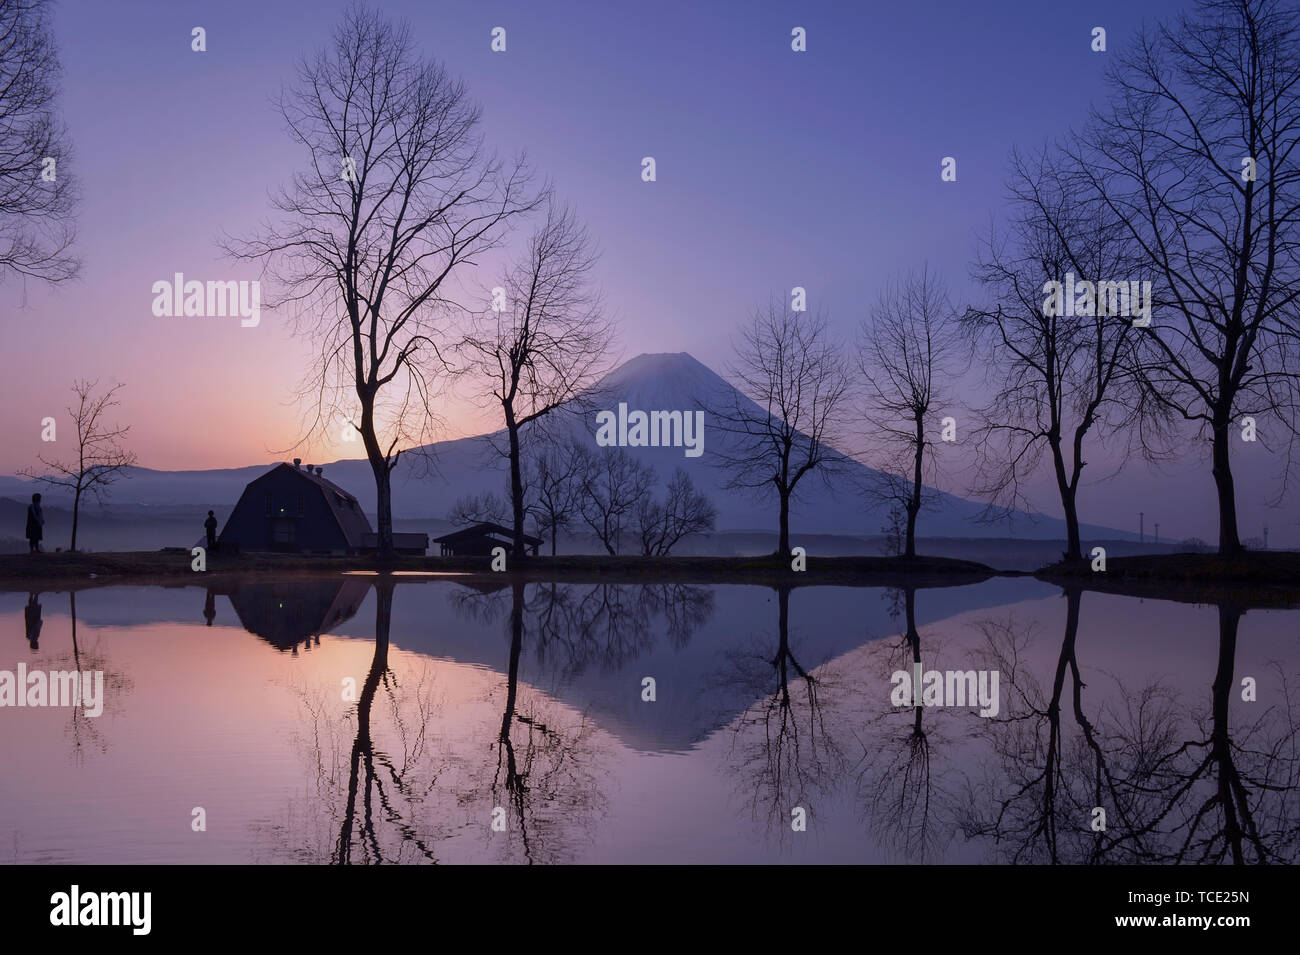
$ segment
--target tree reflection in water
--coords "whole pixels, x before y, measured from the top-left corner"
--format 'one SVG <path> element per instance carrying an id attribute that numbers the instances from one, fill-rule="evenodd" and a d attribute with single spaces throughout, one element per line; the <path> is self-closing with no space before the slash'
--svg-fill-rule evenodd
<path id="1" fill-rule="evenodd" d="M 838 787 L 847 765 L 841 745 L 827 727 L 826 708 L 842 688 L 832 668 L 825 665 L 817 667 L 799 657 L 792 647 L 789 617 L 790 586 L 777 586 L 777 643 L 773 654 L 770 638 L 756 638 L 748 648 L 728 651 L 726 668 L 714 677 L 715 687 L 729 695 L 753 701 L 730 723 L 730 761 L 742 796 L 747 800 L 753 818 L 761 827 L 785 840 L 792 832 L 792 810 L 804 809 L 810 828 L 820 800 Z"/>
<path id="2" fill-rule="evenodd" d="M 1295 792 L 1300 779 L 1296 709 L 1283 670 L 1277 670 L 1281 692 L 1274 703 L 1240 704 L 1261 707 L 1258 716 L 1233 723 L 1230 714 L 1241 608 L 1220 604 L 1218 657 L 1208 696 L 1185 700 L 1158 679 L 1134 690 L 1117 678 L 1111 702 L 1088 703 L 1079 663 L 1077 641 L 1082 592 L 1067 589 L 1066 626 L 1050 690 L 1039 685 L 1021 661 L 1029 628 L 1015 619 L 985 625 L 990 664 L 1001 668 L 1004 691 L 1003 713 L 984 725 L 997 762 L 971 788 L 962 827 L 968 837 L 990 839 L 1005 861 L 1081 864 L 1295 862 L 1300 813 Z M 1094 831 L 1092 824 L 1096 807 L 1106 810 L 1106 829 Z"/>
<path id="3" fill-rule="evenodd" d="M 950 741 L 944 728 L 964 719 L 967 715 L 941 710 L 927 715 L 923 706 L 909 707 L 911 714 L 902 713 L 889 706 L 863 720 L 866 730 L 862 743 L 862 756 L 855 770 L 855 795 L 864 812 L 866 824 L 878 844 L 907 861 L 926 862 L 946 847 L 954 834 L 952 794 L 946 784 L 950 775 L 941 764 L 937 777 L 933 770 L 934 755 Z M 885 670 L 912 672 L 915 664 L 922 663 L 922 638 L 916 621 L 916 588 L 886 591 L 892 617 L 904 616 L 905 628 L 897 652 L 885 655 Z M 932 663 L 939 655 L 939 641 L 931 635 L 925 648 L 927 660 Z M 880 697 L 880 681 L 875 681 L 871 692 Z M 899 727 L 900 717 L 907 722 Z"/>
<path id="4" fill-rule="evenodd" d="M 570 860 L 581 843 L 591 840 L 607 804 L 602 787 L 609 742 L 592 719 L 538 691 L 521 676 L 521 664 L 541 618 L 570 597 L 557 590 L 553 601 L 546 587 L 527 600 L 525 583 L 466 591 L 454 603 L 458 613 L 480 622 L 499 623 L 504 612 L 509 643 L 503 662 L 505 674 L 482 702 L 497 710 L 495 722 L 476 722 L 482 706 L 452 713 L 435 696 L 436 665 L 426 661 L 422 670 L 408 659 L 395 671 L 389 660 L 389 638 L 395 587 L 393 577 L 381 576 L 374 580 L 376 607 L 374 655 L 356 701 L 341 718 L 335 717 L 337 688 L 299 694 L 304 727 L 296 743 L 314 770 L 314 793 L 307 806 L 294 806 L 275 834 L 281 852 L 299 861 L 331 861 L 337 864 L 436 862 L 450 853 L 449 841 L 468 838 L 504 862 L 551 863 Z M 492 830 L 493 809 L 506 810 L 505 832 Z M 333 821 L 332 849 L 325 850 L 321 819 Z M 482 759 L 483 732 L 491 741 L 491 759 Z M 478 857 L 479 851 L 460 846 L 451 855 Z M 350 741 L 343 735 L 353 718 L 356 722 Z"/>
<path id="5" fill-rule="evenodd" d="M 916 590 L 897 590 L 901 639 L 862 646 L 828 663 L 806 659 L 790 608 L 791 588 L 774 586 L 775 632 L 723 644 L 726 665 L 710 676 L 710 693 L 726 713 L 722 767 L 763 831 L 785 843 L 791 837 L 791 809 L 804 808 L 810 822 L 855 810 L 868 837 L 901 861 L 943 859 L 958 834 L 975 844 L 966 848 L 1010 863 L 1293 862 L 1297 859 L 1300 720 L 1281 667 L 1270 673 L 1259 703 L 1242 703 L 1237 658 L 1240 607 L 1219 605 L 1217 658 L 1202 691 L 1177 693 L 1164 677 L 1134 684 L 1106 672 L 1110 657 L 1092 658 L 1079 626 L 1086 595 L 1076 588 L 1063 592 L 1064 631 L 1037 668 L 1046 633 L 1016 608 L 974 626 L 982 642 L 976 666 L 1000 671 L 1001 712 L 986 720 L 967 710 L 892 706 L 887 674 L 919 662 L 938 668 L 945 653 L 941 627 L 918 628 Z M 445 666 L 412 655 L 394 670 L 388 648 L 394 581 L 378 578 L 374 653 L 357 699 L 341 716 L 336 686 L 302 697 L 306 728 L 297 738 L 314 769 L 314 791 L 277 835 L 295 860 L 359 863 L 474 858 L 526 863 L 571 861 L 595 836 L 606 809 L 612 739 L 586 714 L 558 701 L 554 689 L 584 672 L 621 670 L 653 647 L 658 633 L 685 644 L 713 612 L 712 589 L 688 586 L 580 585 L 514 582 L 465 590 L 451 603 L 461 619 L 482 622 L 505 637 L 499 670 L 475 671 L 454 711 L 443 706 L 433 677 Z M 1097 806 L 1106 809 L 1106 830 L 1091 828 Z M 492 812 L 505 813 L 505 832 L 491 830 Z"/>
<path id="6" fill-rule="evenodd" d="M 88 756 L 108 752 L 108 740 L 104 731 L 111 721 L 111 717 L 121 712 L 126 698 L 134 688 L 133 680 L 122 670 L 114 666 L 103 646 L 102 638 L 96 638 L 90 646 L 85 646 L 78 634 L 77 592 L 69 590 L 70 643 L 66 649 L 55 649 L 57 645 L 46 631 L 44 648 L 37 647 L 31 635 L 32 629 L 30 608 L 34 605 L 38 622 L 40 613 L 39 593 L 31 593 L 26 611 L 29 642 L 38 655 L 27 665 L 31 668 L 52 671 L 74 670 L 84 673 L 103 672 L 103 710 L 98 717 L 87 716 L 84 706 L 69 706 L 69 723 L 67 734 L 73 759 L 79 764 L 84 763 Z M 38 633 L 41 627 L 39 622 L 35 625 Z"/>

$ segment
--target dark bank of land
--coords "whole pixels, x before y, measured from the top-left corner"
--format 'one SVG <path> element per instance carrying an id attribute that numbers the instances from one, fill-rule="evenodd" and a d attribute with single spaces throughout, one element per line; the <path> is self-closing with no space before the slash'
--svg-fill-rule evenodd
<path id="1" fill-rule="evenodd" d="M 1149 596 L 1193 602 L 1248 604 L 1252 606 L 1300 606 L 1300 552 L 1249 551 L 1231 557 L 1192 553 L 1146 555 L 1108 558 L 1105 572 L 1092 571 L 1091 561 L 1057 563 L 1040 569 L 1033 576 L 1055 584 L 1131 596 Z"/>
<path id="2" fill-rule="evenodd" d="M 974 584 L 996 576 L 1022 575 L 1020 571 L 1001 571 L 975 561 L 929 556 L 912 558 L 872 556 L 807 557 L 807 570 L 793 571 L 790 559 L 770 557 L 591 555 L 540 556 L 511 562 L 506 572 L 492 572 L 489 557 L 399 557 L 384 564 L 371 557 L 346 557 L 276 554 L 208 555 L 206 572 L 192 571 L 189 551 L 175 550 L 145 552 L 0 555 L 0 590 L 24 590 L 38 584 L 44 589 L 131 583 L 182 586 L 220 578 L 265 575 L 278 577 L 315 576 L 349 572 L 372 573 L 389 571 L 402 575 L 451 575 L 479 584 L 521 580 L 556 580 L 579 582 L 657 583 L 663 582 L 784 584 L 790 586 L 833 585 L 919 588 Z M 1093 572 L 1090 561 L 1051 564 L 1033 573 L 1040 580 L 1065 587 L 1197 602 L 1243 602 L 1256 606 L 1300 606 L 1300 552 L 1248 552 L 1229 559 L 1212 554 L 1161 554 L 1108 558 L 1106 572 Z"/>
<path id="3" fill-rule="evenodd" d="M 831 584 L 920 587 L 978 583 L 999 573 L 981 563 L 940 557 L 809 557 L 806 571 L 793 571 L 790 558 L 758 557 L 663 557 L 579 555 L 529 557 L 526 561 L 512 562 L 506 572 L 492 572 L 489 557 L 400 557 L 384 564 L 371 557 L 335 557 L 280 554 L 208 555 L 206 572 L 193 571 L 188 551 L 163 552 L 17 555 L 0 555 L 0 589 L 27 590 L 32 583 L 85 586 L 128 583 L 188 584 L 223 576 L 256 574 L 295 575 L 390 571 L 401 574 L 456 574 L 496 580 L 561 580 L 577 582 L 655 583 L 664 581 L 704 583 L 749 583 L 801 585 Z"/>

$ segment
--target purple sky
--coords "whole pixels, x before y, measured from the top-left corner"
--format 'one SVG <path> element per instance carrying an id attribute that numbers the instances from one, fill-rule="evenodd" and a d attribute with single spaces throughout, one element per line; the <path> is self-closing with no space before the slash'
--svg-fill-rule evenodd
<path id="1" fill-rule="evenodd" d="M 442 59 L 482 105 L 487 142 L 505 155 L 523 149 L 583 218 L 604 251 L 597 275 L 621 327 L 620 352 L 687 351 L 720 372 L 729 358 L 731 335 L 753 306 L 800 284 L 847 337 L 891 272 L 928 262 L 947 278 L 959 302 L 971 295 L 968 271 L 977 236 L 1002 209 L 1008 149 L 1066 135 L 1102 92 L 1102 70 L 1140 22 L 1184 7 L 1169 0 L 1067 4 L 1006 0 L 995 4 L 699 3 L 487 3 L 384 0 L 382 10 L 409 20 L 422 51 Z M 275 460 L 296 440 L 300 409 L 291 400 L 309 352 L 272 313 L 256 328 L 241 328 L 238 319 L 153 317 L 151 285 L 179 271 L 199 280 L 253 278 L 256 271 L 223 260 L 214 240 L 222 231 L 249 235 L 272 213 L 266 198 L 302 161 L 270 101 L 300 56 L 322 46 L 344 6 L 335 0 L 184 3 L 62 0 L 54 20 L 65 73 L 63 104 L 84 199 L 78 214 L 83 277 L 56 291 L 11 280 L 0 286 L 6 402 L 0 414 L 0 473 L 34 464 L 42 416 L 61 415 L 73 377 L 124 380 L 122 415 L 143 465 L 167 469 L 237 466 Z M 1135 529 L 1138 509 L 1162 523 L 1162 536 L 1216 536 L 1207 454 L 1198 447 L 1188 462 L 1161 476 L 1134 464 L 1121 477 L 1083 492 L 1084 520 Z M 1256 535 L 1267 520 L 1272 543 L 1287 543 L 1296 514 L 1264 509 L 1273 468 L 1263 447 L 1243 445 L 1237 458 L 1243 535 Z M 463 399 L 453 399 L 447 410 L 452 438 L 492 426 Z M 356 456 L 353 445 L 298 451 L 311 460 Z M 1106 27 L 1111 54 L 1089 51 L 1091 27 Z M 958 159 L 958 182 L 941 183 L 938 164 L 945 155 Z M 507 53 L 488 48 L 495 25 L 508 29 Z M 789 49 L 793 26 L 807 28 L 808 52 Z M 657 159 L 658 182 L 641 182 L 640 159 Z M 207 29 L 207 52 L 190 51 L 192 27 Z M 1058 514 L 1049 492 L 1035 502 Z M 1093 479 L 1110 472 L 1095 461 Z"/>

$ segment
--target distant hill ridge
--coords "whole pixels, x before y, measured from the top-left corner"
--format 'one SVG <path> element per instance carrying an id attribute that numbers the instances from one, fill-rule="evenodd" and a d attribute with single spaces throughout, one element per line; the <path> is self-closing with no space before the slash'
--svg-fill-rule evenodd
<path id="1" fill-rule="evenodd" d="M 716 450 L 729 439 L 710 419 L 709 409 L 733 404 L 737 394 L 730 384 L 688 353 L 648 353 L 632 358 L 609 373 L 590 393 L 590 402 L 598 409 L 615 410 L 621 401 L 631 410 L 705 411 L 704 451 L 699 458 L 686 457 L 681 447 L 629 447 L 628 452 L 656 468 L 662 486 L 679 466 L 710 496 L 718 510 L 718 531 L 774 531 L 776 523 L 775 495 L 762 496 L 723 488 L 727 476 L 716 464 Z M 500 447 L 504 432 L 435 443 L 430 449 L 437 461 L 437 474 L 410 454 L 400 461 L 393 480 L 395 519 L 444 518 L 458 497 L 487 490 L 506 491 L 505 462 L 493 450 L 493 438 Z M 134 467 L 112 488 L 112 504 L 191 508 L 203 514 L 208 508 L 233 506 L 248 482 L 269 470 L 270 464 L 227 469 L 164 471 Z M 847 477 L 832 491 L 819 478 L 805 479 L 796 492 L 791 513 L 792 530 L 805 533 L 878 535 L 886 518 L 850 490 L 874 472 L 857 461 L 846 459 Z M 981 504 L 948 494 L 940 494 L 938 506 L 918 516 L 919 536 L 1064 538 L 1064 521 L 1017 512 L 1011 523 L 980 524 Z M 322 464 L 326 478 L 355 495 L 368 513 L 375 512 L 375 490 L 369 464 L 363 460 L 343 460 Z M 595 417 L 557 413 L 554 430 L 565 429 L 595 445 Z M 13 477 L 0 477 L 0 494 L 24 502 L 37 486 Z M 1127 539 L 1135 535 L 1110 528 L 1084 525 L 1085 536 Z M 40 489 L 52 506 L 71 506 L 50 489 Z M 500 481 L 495 486 L 487 470 L 500 469 Z"/>

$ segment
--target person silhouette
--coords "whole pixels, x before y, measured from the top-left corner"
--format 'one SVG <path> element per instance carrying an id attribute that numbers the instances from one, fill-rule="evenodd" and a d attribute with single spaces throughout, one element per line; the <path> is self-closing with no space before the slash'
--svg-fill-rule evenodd
<path id="1" fill-rule="evenodd" d="M 39 600 L 39 592 L 30 592 L 28 602 L 24 609 L 26 634 L 31 650 L 35 651 L 39 650 L 38 642 L 42 625 L 42 610 Z"/>
<path id="2" fill-rule="evenodd" d="M 43 527 L 45 520 L 40 504 L 42 496 L 38 493 L 34 493 L 27 509 L 26 522 L 26 537 L 29 542 L 29 553 L 41 553 L 41 541 L 43 537 Z"/>
<path id="3" fill-rule="evenodd" d="M 218 522 L 214 515 L 213 511 L 209 509 L 207 518 L 204 523 L 204 527 L 206 532 L 206 545 L 208 550 L 215 550 L 216 542 L 216 533 Z"/>
<path id="4" fill-rule="evenodd" d="M 203 614 L 207 626 L 211 627 L 216 616 L 215 603 L 215 593 L 213 589 L 208 588 L 206 594 L 204 609 Z"/>

